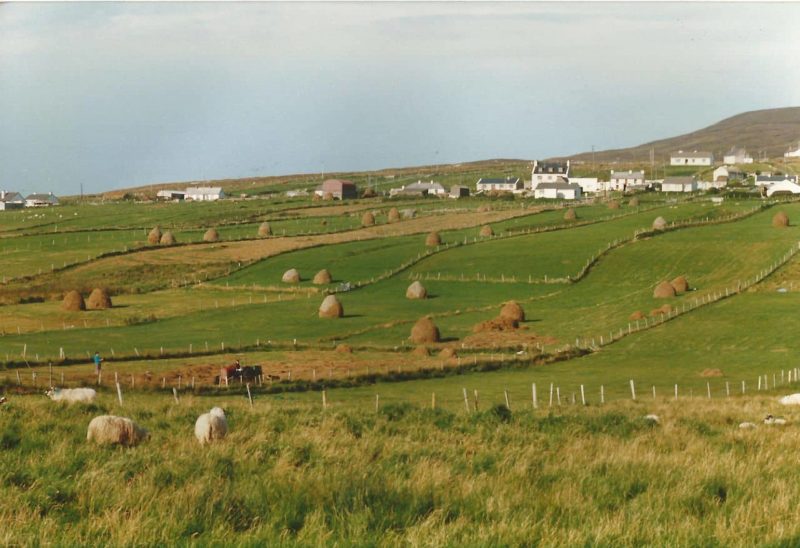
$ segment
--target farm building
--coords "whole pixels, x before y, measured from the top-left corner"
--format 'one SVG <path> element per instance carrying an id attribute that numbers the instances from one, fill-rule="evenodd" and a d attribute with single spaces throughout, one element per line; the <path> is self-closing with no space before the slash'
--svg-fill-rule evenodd
<path id="1" fill-rule="evenodd" d="M 198 201 L 215 201 L 227 197 L 221 187 L 190 187 L 185 190 L 184 197 L 185 200 Z"/>
<path id="2" fill-rule="evenodd" d="M 599 181 L 598 178 L 586 177 L 571 177 L 568 179 L 568 183 L 580 185 L 582 193 L 594 193 L 606 191 L 607 183 L 605 182 Z"/>
<path id="3" fill-rule="evenodd" d="M 737 164 L 749 164 L 753 163 L 753 158 L 747 154 L 745 148 L 738 148 L 734 146 L 724 155 L 723 160 L 724 164 L 732 165 Z"/>
<path id="4" fill-rule="evenodd" d="M 692 192 L 698 189 L 696 180 L 690 176 L 682 176 L 680 177 L 668 177 L 663 180 L 661 187 L 662 192 Z"/>
<path id="5" fill-rule="evenodd" d="M 569 179 L 570 163 L 568 159 L 566 162 L 540 162 L 537 160 L 533 163 L 531 183 L 533 190 L 539 184 L 545 182 L 551 183 L 556 182 L 559 177 Z"/>
<path id="6" fill-rule="evenodd" d="M 427 182 L 418 181 L 418 182 L 403 186 L 399 188 L 390 189 L 390 196 L 403 195 L 412 195 L 433 196 L 442 197 L 448 194 L 445 188 L 439 183 L 433 181 Z"/>
<path id="7" fill-rule="evenodd" d="M 785 179 L 774 183 L 767 186 L 766 195 L 770 197 L 776 194 L 780 195 L 795 194 L 793 195 L 800 194 L 800 185 L 798 185 L 796 181 Z"/>
<path id="8" fill-rule="evenodd" d="M 304 189 L 299 189 L 301 190 L 289 190 L 285 192 L 286 196 L 291 198 L 295 197 L 308 196 L 309 192 L 308 191 Z"/>
<path id="9" fill-rule="evenodd" d="M 744 180 L 746 177 L 744 172 L 732 166 L 720 166 L 713 171 L 713 181 L 718 182 L 727 182 L 737 180 Z"/>
<path id="10" fill-rule="evenodd" d="M 755 178 L 755 186 L 767 186 L 786 181 L 793 183 L 797 183 L 797 176 L 791 175 L 757 175 Z"/>
<path id="11" fill-rule="evenodd" d="M 315 195 L 322 197 L 329 193 L 334 199 L 342 200 L 358 198 L 358 191 L 356 185 L 352 182 L 348 180 L 332 179 L 327 179 L 315 191 Z"/>
<path id="12" fill-rule="evenodd" d="M 522 180 L 517 177 L 508 177 L 504 178 L 482 178 L 477 181 L 477 191 L 497 191 L 518 192 L 523 190 L 524 186 Z"/>
<path id="13" fill-rule="evenodd" d="M 695 150 L 691 152 L 685 152 L 680 150 L 670 155 L 670 165 L 675 166 L 689 165 L 690 166 L 711 166 L 714 160 L 712 152 L 700 151 Z"/>
<path id="14" fill-rule="evenodd" d="M 59 205 L 59 199 L 51 192 L 46 194 L 38 193 L 29 194 L 25 199 L 25 207 L 46 207 Z"/>
<path id="15" fill-rule="evenodd" d="M 570 183 L 565 179 L 561 178 L 559 182 L 547 182 L 539 183 L 534 190 L 534 197 L 538 199 L 553 199 L 576 200 L 580 199 L 582 191 L 580 185 L 574 183 Z"/>
<path id="16" fill-rule="evenodd" d="M 186 193 L 184 191 L 170 190 L 161 190 L 156 194 L 157 199 L 167 201 L 179 201 L 184 199 Z"/>
<path id="17" fill-rule="evenodd" d="M 453 185 L 450 190 L 449 198 L 455 198 L 470 197 L 470 191 L 469 187 L 458 185 Z"/>
<path id="18" fill-rule="evenodd" d="M 797 148 L 794 148 L 787 151 L 784 155 L 785 158 L 800 158 L 800 143 Z"/>
<path id="19" fill-rule="evenodd" d="M 25 200 L 20 193 L 0 190 L 0 210 L 20 209 L 25 207 Z"/>
<path id="20" fill-rule="evenodd" d="M 645 184 L 645 175 L 643 171 L 634 171 L 630 170 L 626 172 L 624 171 L 621 172 L 612 170 L 610 176 L 610 181 L 608 186 L 609 190 L 614 190 L 623 191 L 634 188 L 643 188 Z"/>

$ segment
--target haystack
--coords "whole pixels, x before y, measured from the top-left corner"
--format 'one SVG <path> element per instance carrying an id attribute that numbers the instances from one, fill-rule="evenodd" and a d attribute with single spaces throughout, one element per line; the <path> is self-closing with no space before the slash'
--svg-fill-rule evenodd
<path id="1" fill-rule="evenodd" d="M 149 233 L 147 238 L 149 243 L 154 245 L 159 243 L 162 237 L 162 233 L 159 226 L 155 226 Z"/>
<path id="2" fill-rule="evenodd" d="M 518 321 L 513 319 L 502 317 L 498 317 L 493 319 L 476 324 L 473 328 L 474 333 L 490 332 L 503 331 L 513 331 L 519 327 Z"/>
<path id="3" fill-rule="evenodd" d="M 414 281 L 407 289 L 406 294 L 406 298 L 411 299 L 427 299 L 427 291 L 423 285 L 418 281 Z"/>
<path id="4" fill-rule="evenodd" d="M 325 192 L 322 196 L 323 201 L 330 201 L 334 200 L 334 195 L 330 192 Z"/>
<path id="5" fill-rule="evenodd" d="M 349 345 L 345 344 L 340 344 L 336 346 L 335 351 L 339 353 L 343 353 L 352 354 L 353 350 Z"/>
<path id="6" fill-rule="evenodd" d="M 494 233 L 492 227 L 489 225 L 485 225 L 480 229 L 479 236 L 482 237 L 489 237 L 493 235 Z"/>
<path id="7" fill-rule="evenodd" d="M 688 282 L 685 276 L 682 275 L 677 277 L 670 282 L 676 293 L 683 293 L 688 291 L 689 287 Z"/>
<path id="8" fill-rule="evenodd" d="M 81 294 L 77 290 L 72 290 L 66 294 L 62 303 L 62 309 L 69 311 L 81 311 L 86 310 L 86 305 L 84 300 Z"/>
<path id="9" fill-rule="evenodd" d="M 259 226 L 258 231 L 258 236 L 261 237 L 266 237 L 271 235 L 272 233 L 270 224 L 268 222 L 264 222 Z"/>
<path id="10" fill-rule="evenodd" d="M 613 200 L 607 203 L 608 210 L 609 209 L 614 209 L 612 210 L 620 209 L 620 205 L 618 201 L 614 200 Z"/>
<path id="11" fill-rule="evenodd" d="M 572 208 L 568 208 L 563 217 L 563 219 L 568 221 L 577 219 L 577 215 L 574 209 Z"/>
<path id="12" fill-rule="evenodd" d="M 112 308 L 112 302 L 109 294 L 106 289 L 100 288 L 95 288 L 91 293 L 86 303 L 87 308 L 96 310 Z"/>
<path id="13" fill-rule="evenodd" d="M 400 211 L 401 217 L 404 219 L 412 219 L 416 217 L 416 209 L 404 209 Z"/>
<path id="14" fill-rule="evenodd" d="M 365 189 L 362 194 L 362 198 L 371 198 L 377 196 L 376 192 L 373 188 L 369 187 L 370 188 Z"/>
<path id="15" fill-rule="evenodd" d="M 330 284 L 332 282 L 332 278 L 330 273 L 327 269 L 323 269 L 316 273 L 312 283 L 318 285 Z"/>
<path id="16" fill-rule="evenodd" d="M 634 321 L 644 319 L 645 317 L 644 313 L 641 311 L 636 311 L 629 316 L 629 320 Z"/>
<path id="17" fill-rule="evenodd" d="M 417 356 L 426 357 L 430 356 L 430 353 L 427 347 L 423 346 L 417 346 L 412 352 L 412 354 Z"/>
<path id="18" fill-rule="evenodd" d="M 458 357 L 456 351 L 452 348 L 443 348 L 439 354 L 439 357 L 445 359 L 450 359 Z"/>
<path id="19" fill-rule="evenodd" d="M 322 196 L 320 194 L 314 193 L 311 197 L 312 202 L 317 202 L 322 200 Z"/>
<path id="20" fill-rule="evenodd" d="M 505 303 L 500 312 L 499 317 L 521 322 L 525 321 L 525 314 L 523 308 L 519 304 L 514 301 L 510 301 Z"/>
<path id="21" fill-rule="evenodd" d="M 431 247 L 437 246 L 442 243 L 440 235 L 435 231 L 428 234 L 425 242 L 426 246 Z"/>
<path id="22" fill-rule="evenodd" d="M 701 377 L 709 378 L 712 377 L 723 377 L 724 373 L 718 368 L 708 368 L 703 370 L 700 374 Z"/>
<path id="23" fill-rule="evenodd" d="M 218 231 L 214 228 L 209 228 L 205 233 L 203 237 L 203 241 L 208 242 L 216 242 L 219 240 L 219 236 Z"/>
<path id="24" fill-rule="evenodd" d="M 433 322 L 430 317 L 424 317 L 417 321 L 411 331 L 410 340 L 417 344 L 432 343 L 439 342 L 440 338 L 440 334 L 439 330 Z"/>
<path id="25" fill-rule="evenodd" d="M 663 217 L 659 216 L 654 220 L 652 224 L 652 228 L 655 230 L 664 230 L 667 226 L 667 222 Z"/>
<path id="26" fill-rule="evenodd" d="M 282 282 L 287 283 L 299 283 L 301 279 L 298 270 L 293 268 L 284 273 L 282 277 Z"/>
<path id="27" fill-rule="evenodd" d="M 786 213 L 782 211 L 778 211 L 774 216 L 772 220 L 772 226 L 782 228 L 780 227 L 785 227 L 789 226 L 789 219 Z"/>
<path id="28" fill-rule="evenodd" d="M 161 236 L 160 243 L 162 245 L 172 245 L 176 244 L 176 240 L 174 236 L 171 231 L 167 231 Z"/>
<path id="29" fill-rule="evenodd" d="M 375 218 L 372 212 L 367 212 L 362 216 L 361 223 L 363 227 L 366 227 L 373 226 L 375 223 Z"/>
<path id="30" fill-rule="evenodd" d="M 320 318 L 341 318 L 343 315 L 343 307 L 342 305 L 335 295 L 328 295 L 320 305 L 318 314 Z"/>
<path id="31" fill-rule="evenodd" d="M 629 200 L 628 205 L 631 207 L 638 207 L 640 204 L 639 199 L 636 197 L 634 197 Z"/>
<path id="32" fill-rule="evenodd" d="M 388 215 L 388 222 L 392 223 L 400 220 L 400 214 L 397 208 L 394 207 L 389 210 Z"/>
<path id="33" fill-rule="evenodd" d="M 662 281 L 655 287 L 653 295 L 654 298 L 668 298 L 675 297 L 676 293 L 674 287 L 670 283 L 666 281 Z"/>

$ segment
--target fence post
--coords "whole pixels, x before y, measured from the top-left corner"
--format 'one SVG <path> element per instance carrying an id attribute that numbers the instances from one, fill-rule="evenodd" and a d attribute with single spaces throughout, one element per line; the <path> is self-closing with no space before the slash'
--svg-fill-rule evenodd
<path id="1" fill-rule="evenodd" d="M 326 396 L 326 392 L 323 388 L 322 393 L 322 404 L 323 410 L 327 408 L 327 401 Z"/>
<path id="2" fill-rule="evenodd" d="M 600 396 L 601 404 L 604 404 L 605 400 L 604 395 L 604 387 L 602 384 L 600 387 Z"/>
<path id="3" fill-rule="evenodd" d="M 582 405 L 586 407 L 585 393 L 583 384 L 581 384 L 580 387 L 581 397 Z"/>
<path id="4" fill-rule="evenodd" d="M 478 391 L 479 390 L 475 389 L 473 390 L 474 400 L 475 411 L 477 412 L 479 408 Z"/>
<path id="5" fill-rule="evenodd" d="M 674 387 L 674 398 L 677 402 L 678 398 L 678 384 L 675 384 Z"/>
<path id="6" fill-rule="evenodd" d="M 553 401 L 554 387 L 552 381 L 550 384 L 549 397 L 549 407 L 552 407 L 553 403 Z"/>
<path id="7" fill-rule="evenodd" d="M 630 383 L 630 387 L 632 398 L 632 400 L 636 401 L 636 396 L 634 382 L 632 379 L 628 382 Z"/>
<path id="8" fill-rule="evenodd" d="M 250 384 L 248 383 L 247 382 L 246 387 L 247 393 L 250 407 L 252 408 L 253 407 L 253 403 L 250 388 Z"/>
<path id="9" fill-rule="evenodd" d="M 726 397 L 730 397 L 730 390 L 729 381 L 726 381 Z"/>
<path id="10" fill-rule="evenodd" d="M 175 402 L 177 404 L 179 403 L 179 399 L 178 397 L 177 390 L 174 386 L 172 389 Z"/>
<path id="11" fill-rule="evenodd" d="M 464 386 L 463 391 L 463 396 L 466 409 L 467 413 L 471 412 L 470 411 L 469 402 L 467 394 L 467 390 Z"/>
<path id="12" fill-rule="evenodd" d="M 116 382 L 116 386 L 118 398 L 120 406 L 124 405 L 123 404 L 123 399 L 121 387 L 119 383 L 120 382 Z"/>
<path id="13" fill-rule="evenodd" d="M 532 405 L 535 410 L 537 407 L 537 398 L 536 383 L 532 383 Z"/>
<path id="14" fill-rule="evenodd" d="M 708 399 L 711 399 L 711 395 L 710 382 L 707 381 L 707 393 Z"/>
<path id="15" fill-rule="evenodd" d="M 505 391 L 504 389 L 504 393 L 506 408 L 509 410 L 511 410 L 509 398 L 507 388 Z"/>

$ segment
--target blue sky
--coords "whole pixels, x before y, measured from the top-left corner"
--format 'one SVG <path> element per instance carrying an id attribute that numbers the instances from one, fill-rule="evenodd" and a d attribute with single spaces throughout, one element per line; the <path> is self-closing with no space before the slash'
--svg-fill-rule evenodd
<path id="1" fill-rule="evenodd" d="M 459 3 L 56 3 L 0 4 L 0 189 L 78 194 L 82 182 L 86 192 L 168 181 L 394 167 L 499 158 L 537 158 L 632 145 L 697 129 L 743 111 L 800 105 L 800 3 Z"/>

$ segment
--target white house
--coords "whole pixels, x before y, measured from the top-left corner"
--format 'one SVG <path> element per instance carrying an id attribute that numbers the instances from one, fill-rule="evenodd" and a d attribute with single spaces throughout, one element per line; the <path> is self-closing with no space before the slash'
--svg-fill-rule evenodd
<path id="1" fill-rule="evenodd" d="M 795 182 L 788 180 L 782 180 L 784 181 L 777 182 L 768 186 L 766 192 L 767 197 L 771 197 L 774 194 L 800 194 L 800 186 Z"/>
<path id="2" fill-rule="evenodd" d="M 697 190 L 709 190 L 713 188 L 721 189 L 727 186 L 727 180 L 721 180 L 709 181 L 697 181 Z"/>
<path id="3" fill-rule="evenodd" d="M 531 188 L 535 189 L 539 183 L 546 182 L 557 182 L 559 178 L 569 179 L 570 161 L 562 162 L 540 162 L 537 160 L 533 163 L 531 182 Z"/>
<path id="4" fill-rule="evenodd" d="M 477 181 L 477 191 L 495 191 L 518 192 L 523 190 L 524 186 L 522 180 L 517 177 L 508 177 L 504 178 L 482 178 Z"/>
<path id="5" fill-rule="evenodd" d="M 584 177 L 570 177 L 568 182 L 580 185 L 582 193 L 593 193 L 602 192 L 606 190 L 607 183 L 599 181 L 598 178 Z"/>
<path id="6" fill-rule="evenodd" d="M 227 197 L 221 187 L 191 187 L 186 189 L 184 196 L 185 200 L 200 201 L 215 201 Z"/>
<path id="7" fill-rule="evenodd" d="M 638 187 L 643 187 L 645 184 L 645 176 L 643 171 L 634 171 L 630 170 L 626 172 L 618 172 L 612 170 L 608 187 L 609 190 L 615 190 L 624 191 L 627 189 Z"/>
<path id="8" fill-rule="evenodd" d="M 59 199 L 51 192 L 46 194 L 38 193 L 29 194 L 25 199 L 25 207 L 46 207 L 59 205 Z"/>
<path id="9" fill-rule="evenodd" d="M 440 183 L 434 181 L 426 182 L 419 181 L 417 182 L 397 188 L 390 189 L 390 196 L 405 194 L 416 194 L 441 197 L 449 195 L 447 191 Z"/>
<path id="10" fill-rule="evenodd" d="M 744 172 L 733 166 L 728 166 L 724 165 L 717 168 L 713 171 L 713 182 L 720 182 L 722 181 L 727 182 L 735 180 L 743 180 L 746 178 Z"/>
<path id="11" fill-rule="evenodd" d="M 668 177 L 663 180 L 661 187 L 662 192 L 692 192 L 697 190 L 697 183 L 693 177 L 687 176 L 682 177 Z"/>
<path id="12" fill-rule="evenodd" d="M 680 150 L 670 155 L 670 165 L 675 166 L 681 165 L 700 166 L 711 166 L 713 163 L 713 155 L 711 152 L 699 151 L 685 152 Z"/>
<path id="13" fill-rule="evenodd" d="M 796 149 L 792 149 L 786 152 L 784 155 L 785 158 L 800 158 L 800 144 Z"/>
<path id="14" fill-rule="evenodd" d="M 791 175 L 757 175 L 755 179 L 755 186 L 767 186 L 786 181 L 793 183 L 797 183 L 797 176 Z"/>
<path id="15" fill-rule="evenodd" d="M 576 200 L 581 199 L 581 186 L 574 183 L 569 183 L 564 179 L 558 182 L 543 182 L 538 184 L 534 190 L 534 197 L 537 199 L 553 199 Z"/>
<path id="16" fill-rule="evenodd" d="M 724 155 L 723 160 L 724 164 L 732 165 L 739 164 L 749 164 L 753 163 L 753 158 L 747 154 L 745 149 L 741 148 L 734 147 Z"/>
<path id="17" fill-rule="evenodd" d="M 157 199 L 164 200 L 183 200 L 185 196 L 185 191 L 169 190 L 162 190 L 157 193 Z"/>
<path id="18" fill-rule="evenodd" d="M 0 190 L 0 210 L 20 209 L 25 207 L 25 200 L 20 193 L 15 192 Z"/>

